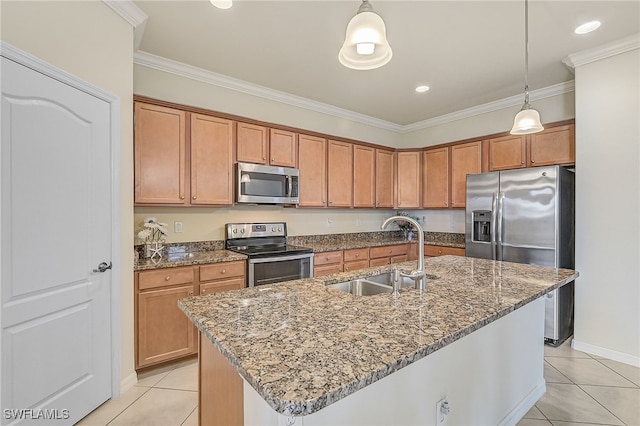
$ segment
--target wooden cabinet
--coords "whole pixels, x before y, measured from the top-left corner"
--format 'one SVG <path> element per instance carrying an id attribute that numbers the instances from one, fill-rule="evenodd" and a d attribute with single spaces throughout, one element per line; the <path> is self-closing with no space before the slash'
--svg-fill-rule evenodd
<path id="1" fill-rule="evenodd" d="M 376 149 L 375 172 L 375 193 L 376 207 L 381 208 L 393 208 L 394 182 L 394 152 L 380 149 Z"/>
<path id="2" fill-rule="evenodd" d="M 376 181 L 375 161 L 376 155 L 374 148 L 358 145 L 353 145 L 353 207 L 367 207 L 371 208 L 375 207 L 376 201 L 375 181 Z"/>
<path id="3" fill-rule="evenodd" d="M 409 244 L 401 244 L 397 245 L 370 248 L 369 251 L 370 266 L 381 266 L 390 264 L 403 262 L 408 260 Z"/>
<path id="4" fill-rule="evenodd" d="M 539 133 L 529 135 L 529 166 L 564 165 L 571 165 L 575 164 L 575 144 L 574 125 L 564 125 L 562 126 L 550 127 Z"/>
<path id="5" fill-rule="evenodd" d="M 510 135 L 497 138 L 488 139 L 489 170 L 492 171 L 512 169 L 526 167 L 526 136 L 522 135 Z"/>
<path id="6" fill-rule="evenodd" d="M 245 261 L 236 261 L 234 262 L 227 262 L 216 264 L 200 266 L 199 283 L 199 294 L 202 295 L 232 290 L 241 289 L 246 286 L 245 275 Z"/>
<path id="7" fill-rule="evenodd" d="M 326 198 L 327 194 L 326 187 L 327 180 L 326 169 L 326 140 L 321 138 L 300 134 L 298 137 L 298 161 L 300 176 L 299 181 L 300 207 L 322 207 L 326 206 Z"/>
<path id="8" fill-rule="evenodd" d="M 269 148 L 269 165 L 295 168 L 297 165 L 297 134 L 293 132 L 277 129 L 270 129 Z"/>
<path id="9" fill-rule="evenodd" d="M 422 155 L 420 151 L 405 151 L 397 153 L 397 179 L 396 183 L 397 187 L 396 192 L 397 196 L 396 203 L 396 207 L 400 209 L 417 208 L 421 208 L 421 157 Z"/>
<path id="10" fill-rule="evenodd" d="M 209 205 L 233 205 L 233 154 L 235 122 L 207 115 L 191 113 L 139 102 L 135 102 L 135 136 L 134 147 L 135 179 L 134 202 L 138 204 Z M 188 121 L 190 129 L 185 128 Z"/>
<path id="11" fill-rule="evenodd" d="M 139 203 L 170 204 L 184 204 L 186 197 L 186 115 L 184 111 L 144 103 L 136 102 L 134 108 L 134 202 Z"/>
<path id="12" fill-rule="evenodd" d="M 331 251 L 327 252 L 316 253 L 314 256 L 314 276 L 323 276 L 343 272 L 343 251 Z"/>
<path id="13" fill-rule="evenodd" d="M 550 127 L 539 133 L 518 136 L 511 135 L 487 140 L 489 161 L 489 170 L 493 171 L 529 167 L 552 165 L 575 165 L 575 147 L 574 124 Z"/>
<path id="14" fill-rule="evenodd" d="M 191 266 L 134 272 L 135 294 L 135 330 L 136 364 L 137 369 L 168 361 L 176 360 L 197 353 L 196 328 L 177 305 L 178 300 L 191 296 L 197 293 L 201 295 L 244 288 L 246 284 L 245 279 L 245 261 L 235 261 L 197 266 Z"/>
<path id="15" fill-rule="evenodd" d="M 482 141 L 478 141 L 461 144 L 451 146 L 451 186 L 450 205 L 454 208 L 464 208 L 466 204 L 466 174 L 482 173 Z"/>
<path id="16" fill-rule="evenodd" d="M 425 257 L 433 257 L 446 255 L 450 255 L 465 256 L 465 248 L 458 248 L 445 246 L 429 245 L 424 246 Z"/>
<path id="17" fill-rule="evenodd" d="M 449 178 L 450 174 L 449 163 L 449 147 L 440 147 L 442 148 L 429 149 L 423 152 L 423 186 L 422 207 L 427 208 L 445 208 L 449 207 L 450 182 Z"/>
<path id="18" fill-rule="evenodd" d="M 237 161 L 286 167 L 296 167 L 297 163 L 297 152 L 296 133 L 247 123 L 239 122 L 237 128 Z"/>
<path id="19" fill-rule="evenodd" d="M 246 162 L 262 164 L 267 164 L 268 146 L 268 129 L 265 127 L 242 122 L 238 122 L 237 127 L 237 144 L 236 153 L 237 161 L 242 162 Z"/>
<path id="20" fill-rule="evenodd" d="M 204 205 L 233 205 L 233 157 L 234 121 L 198 114 L 191 114 L 191 135 L 190 139 L 191 155 L 191 161 L 190 165 L 191 173 L 190 190 L 191 204 Z"/>
<path id="21" fill-rule="evenodd" d="M 369 267 L 369 249 L 365 248 L 357 249 L 344 250 L 343 255 L 343 260 L 344 264 L 343 268 L 344 272 L 349 272 Z"/>
<path id="22" fill-rule="evenodd" d="M 194 295 L 194 276 L 192 266 L 167 270 L 146 271 L 138 273 L 137 278 L 138 293 L 136 299 L 137 310 L 136 321 L 136 364 L 137 368 L 147 366 L 197 353 L 196 330 L 191 322 L 177 306 L 177 300 Z"/>
<path id="23" fill-rule="evenodd" d="M 327 156 L 328 164 L 328 207 L 351 207 L 353 203 L 353 144 L 344 142 L 328 140 L 328 152 Z"/>

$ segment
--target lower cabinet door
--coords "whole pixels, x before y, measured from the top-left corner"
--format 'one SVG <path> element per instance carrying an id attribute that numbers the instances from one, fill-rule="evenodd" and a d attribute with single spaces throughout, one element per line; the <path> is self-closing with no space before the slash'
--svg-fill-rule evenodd
<path id="1" fill-rule="evenodd" d="M 341 262 L 337 264 L 333 264 L 317 266 L 314 266 L 314 277 L 324 276 L 333 274 L 343 272 L 343 266 Z"/>
<path id="2" fill-rule="evenodd" d="M 362 269 L 369 267 L 369 261 L 370 260 L 367 259 L 363 260 L 349 262 L 345 262 L 344 265 L 344 272 L 349 272 Z"/>
<path id="3" fill-rule="evenodd" d="M 374 258 L 370 259 L 370 267 L 390 265 L 390 257 L 384 257 L 380 258 Z"/>
<path id="4" fill-rule="evenodd" d="M 142 367 L 184 356 L 197 353 L 196 328 L 188 318 L 177 306 L 177 300 L 193 295 L 193 284 L 189 285 L 138 293 L 138 301 L 137 324 L 138 330 L 137 353 L 137 367 Z"/>

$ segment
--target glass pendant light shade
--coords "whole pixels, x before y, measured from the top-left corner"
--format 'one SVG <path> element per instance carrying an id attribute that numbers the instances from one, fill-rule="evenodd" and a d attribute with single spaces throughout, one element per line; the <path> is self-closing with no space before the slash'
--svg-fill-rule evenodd
<path id="1" fill-rule="evenodd" d="M 340 63 L 349 68 L 360 70 L 365 70 L 374 69 L 382 66 L 389 62 L 392 56 L 392 50 L 386 38 L 386 28 L 384 22 L 380 16 L 375 13 L 367 0 L 364 0 L 356 15 L 350 21 L 347 27 L 345 41 L 338 55 Z"/>
<path id="2" fill-rule="evenodd" d="M 511 129 L 510 133 L 515 135 L 519 135 L 535 133 L 545 129 L 541 123 L 539 113 L 534 108 L 528 107 L 530 108 L 524 108 L 515 116 L 513 128 Z"/>

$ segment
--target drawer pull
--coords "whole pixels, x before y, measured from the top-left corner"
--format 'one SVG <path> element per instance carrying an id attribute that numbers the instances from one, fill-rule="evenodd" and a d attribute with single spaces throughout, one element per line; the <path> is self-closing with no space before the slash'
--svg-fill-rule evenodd
<path id="1" fill-rule="evenodd" d="M 194 294 L 193 290 L 192 292 L 191 290 L 189 293 L 189 296 L 193 296 Z"/>
<path id="2" fill-rule="evenodd" d="M 201 295 L 205 295 L 206 291 L 207 290 L 203 289 L 201 291 Z"/>
<path id="3" fill-rule="evenodd" d="M 225 274 L 226 272 L 226 271 L 224 268 L 221 272 L 221 274 Z"/>
<path id="4" fill-rule="evenodd" d="M 165 281 L 168 281 L 172 278 L 170 276 L 166 276 L 165 279 Z"/>
<path id="5" fill-rule="evenodd" d="M 356 258 L 359 257 L 359 253 L 356 253 L 355 256 Z"/>

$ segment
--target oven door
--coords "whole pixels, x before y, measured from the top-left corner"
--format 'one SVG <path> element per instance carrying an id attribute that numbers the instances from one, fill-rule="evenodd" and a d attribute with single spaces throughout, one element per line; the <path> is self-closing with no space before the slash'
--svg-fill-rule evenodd
<path id="1" fill-rule="evenodd" d="M 248 286 L 251 287 L 304 278 L 308 278 L 313 276 L 313 253 L 304 253 L 306 254 L 277 256 L 262 258 L 249 259 L 248 264 Z"/>

